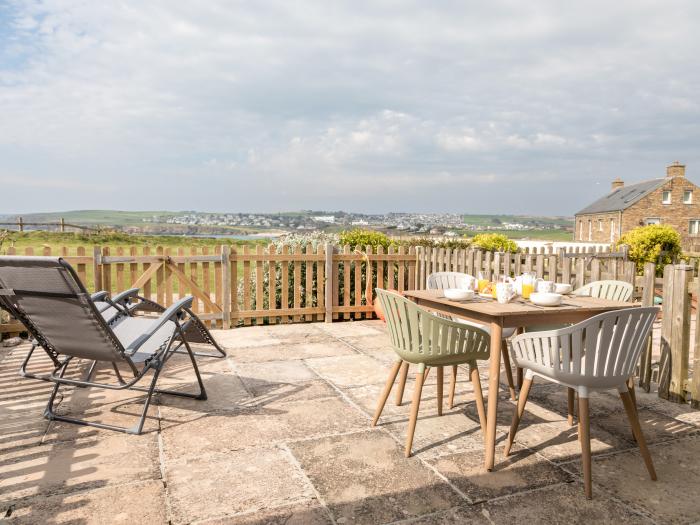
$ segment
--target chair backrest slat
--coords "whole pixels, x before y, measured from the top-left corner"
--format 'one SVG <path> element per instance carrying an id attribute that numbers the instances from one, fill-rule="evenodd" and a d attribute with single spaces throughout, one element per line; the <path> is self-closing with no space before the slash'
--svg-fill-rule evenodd
<path id="1" fill-rule="evenodd" d="M 518 362 L 536 373 L 539 369 L 545 374 L 554 373 L 562 378 L 576 376 L 582 381 L 581 385 L 593 387 L 600 384 L 613 384 L 617 381 L 624 381 L 633 371 L 650 332 L 659 309 L 654 307 L 631 308 L 603 313 L 572 326 L 548 332 L 533 332 L 520 335 L 513 340 L 513 352 Z"/>
<path id="2" fill-rule="evenodd" d="M 602 280 L 589 283 L 574 291 L 574 294 L 617 301 L 626 302 L 630 300 L 634 291 L 634 286 L 626 281 L 610 280 Z"/>
<path id="3" fill-rule="evenodd" d="M 404 359 L 409 362 L 430 364 L 431 360 L 435 360 L 456 355 L 469 355 L 474 359 L 489 359 L 489 334 L 479 327 L 450 321 L 425 310 L 397 293 L 377 288 L 377 295 L 384 311 L 391 340 L 395 351 Z"/>
<path id="4" fill-rule="evenodd" d="M 429 275 L 427 279 L 426 288 L 429 290 L 438 290 L 454 288 L 464 289 L 473 287 L 474 277 L 468 274 L 457 272 L 434 272 Z"/>

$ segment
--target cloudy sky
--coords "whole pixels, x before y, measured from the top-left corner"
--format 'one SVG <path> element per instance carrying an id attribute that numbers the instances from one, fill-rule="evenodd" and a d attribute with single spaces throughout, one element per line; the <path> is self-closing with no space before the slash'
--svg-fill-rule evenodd
<path id="1" fill-rule="evenodd" d="M 0 0 L 0 213 L 98 208 L 239 211 L 330 209 L 377 212 L 394 211 L 571 214 L 608 190 L 610 181 L 618 175 L 629 181 L 662 176 L 666 165 L 677 159 L 688 164 L 688 175 L 700 183 L 700 3 L 694 1 L 538 2 L 283 1 L 203 2 L 122 0 L 118 2 L 51 0 L 31 2 Z"/>

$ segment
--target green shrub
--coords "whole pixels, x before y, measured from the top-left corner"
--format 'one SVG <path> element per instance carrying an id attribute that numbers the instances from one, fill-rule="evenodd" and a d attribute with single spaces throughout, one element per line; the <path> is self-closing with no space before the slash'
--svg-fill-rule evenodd
<path id="1" fill-rule="evenodd" d="M 485 234 L 477 234 L 472 240 L 472 245 L 477 248 L 487 251 L 494 252 L 518 252 L 518 247 L 516 243 L 503 234 L 491 233 L 487 233 Z"/>
<path id="2" fill-rule="evenodd" d="M 661 276 L 665 265 L 674 263 L 681 254 L 681 236 L 672 226 L 656 224 L 639 227 L 624 234 L 617 243 L 618 247 L 625 245 L 629 247 L 629 258 L 637 264 L 637 268 L 641 272 L 644 263 L 651 262 L 656 264 L 656 274 Z"/>
<path id="3" fill-rule="evenodd" d="M 468 249 L 471 245 L 471 240 L 464 238 L 437 239 L 426 237 L 412 239 L 399 241 L 399 244 L 408 247 L 412 246 L 417 247 L 417 246 L 429 248 Z"/>
<path id="4" fill-rule="evenodd" d="M 343 231 L 339 234 L 339 241 L 340 245 L 348 245 L 352 247 L 359 247 L 364 249 L 368 245 L 374 247 L 381 246 L 386 248 L 392 243 L 390 238 L 386 234 L 372 230 L 355 229 Z"/>

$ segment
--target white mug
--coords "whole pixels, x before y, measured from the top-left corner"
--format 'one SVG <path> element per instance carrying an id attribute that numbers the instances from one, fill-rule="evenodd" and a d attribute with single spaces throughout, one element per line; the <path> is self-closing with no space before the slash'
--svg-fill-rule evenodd
<path id="1" fill-rule="evenodd" d="M 556 288 L 556 284 L 552 281 L 546 281 L 542 279 L 537 279 L 535 288 L 538 293 L 551 293 L 555 292 Z"/>
<path id="2" fill-rule="evenodd" d="M 496 285 L 496 289 L 497 301 L 501 304 L 505 304 L 509 302 L 516 294 L 515 288 L 512 282 L 498 282 Z"/>

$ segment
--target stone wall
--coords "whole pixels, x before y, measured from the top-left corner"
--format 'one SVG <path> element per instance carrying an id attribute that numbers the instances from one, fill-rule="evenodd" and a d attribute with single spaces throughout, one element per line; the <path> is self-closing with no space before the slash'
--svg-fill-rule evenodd
<path id="1" fill-rule="evenodd" d="M 658 218 L 662 224 L 670 224 L 681 234 L 684 250 L 700 251 L 700 235 L 691 235 L 689 231 L 689 221 L 695 219 L 700 220 L 700 189 L 694 184 L 683 176 L 668 177 L 664 184 L 622 212 L 614 212 L 580 215 L 576 216 L 574 241 L 611 242 L 610 226 L 610 221 L 614 221 L 614 234 L 612 242 L 616 242 L 619 238 L 619 225 L 621 220 L 622 234 L 630 230 L 645 224 L 648 219 Z M 693 191 L 692 203 L 684 204 L 683 199 L 685 190 Z M 671 204 L 662 204 L 662 196 L 664 191 L 671 191 Z M 591 234 L 589 238 L 589 221 L 591 221 Z M 581 228 L 583 224 L 583 235 L 581 239 Z M 599 226 L 602 220 L 602 232 Z"/>
<path id="2" fill-rule="evenodd" d="M 691 236 L 689 232 L 689 220 L 694 219 L 700 219 L 700 189 L 694 184 L 684 177 L 679 176 L 668 179 L 662 186 L 645 197 L 623 212 L 622 217 L 622 223 L 623 233 L 644 224 L 648 218 L 661 218 L 661 224 L 667 224 L 672 226 L 681 234 L 684 250 L 693 250 L 693 245 L 700 244 L 700 236 L 696 235 Z M 692 204 L 683 204 L 683 195 L 686 190 L 693 191 Z M 667 190 L 671 192 L 671 204 L 662 204 L 662 193 Z"/>
<path id="3" fill-rule="evenodd" d="M 620 212 L 615 212 L 581 215 L 577 216 L 575 224 L 574 240 L 578 242 L 594 242 L 607 243 L 616 242 L 619 237 L 619 220 Z M 589 234 L 589 220 L 590 222 L 590 237 Z M 611 223 L 612 225 L 612 236 L 611 233 Z"/>

